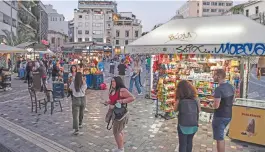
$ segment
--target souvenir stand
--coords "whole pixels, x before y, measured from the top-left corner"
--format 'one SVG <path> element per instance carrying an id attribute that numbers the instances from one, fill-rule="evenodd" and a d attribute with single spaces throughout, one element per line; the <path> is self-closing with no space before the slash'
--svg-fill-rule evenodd
<path id="1" fill-rule="evenodd" d="M 227 71 L 227 82 L 232 84 L 236 89 L 236 97 L 247 98 L 250 63 L 250 59 L 265 55 L 265 36 L 265 27 L 242 15 L 232 15 L 230 16 L 205 17 L 201 18 L 178 19 L 172 20 L 159 27 L 146 35 L 129 44 L 126 49 L 131 54 L 152 54 L 152 60 L 151 76 L 150 85 L 150 94 L 156 101 L 158 99 L 156 116 L 160 115 L 168 119 L 174 117 L 175 113 L 175 93 L 177 83 L 181 80 L 189 80 L 197 89 L 203 112 L 200 113 L 200 120 L 210 122 L 213 110 L 209 103 L 213 102 L 213 92 L 217 84 L 213 81 L 212 76 L 215 69 L 222 68 Z M 159 114 L 159 108 L 163 113 Z"/>
<path id="2" fill-rule="evenodd" d="M 0 88 L 6 90 L 11 90 L 11 77 L 12 73 L 7 70 L 6 71 L 4 66 L 1 67 L 4 68 L 0 71 L 2 71 L 0 77 Z M 0 53 L 3 54 L 13 54 L 20 53 L 24 53 L 28 52 L 26 50 L 15 47 L 7 46 L 9 45 L 0 44 Z M 4 61 L 5 63 L 5 58 Z"/>

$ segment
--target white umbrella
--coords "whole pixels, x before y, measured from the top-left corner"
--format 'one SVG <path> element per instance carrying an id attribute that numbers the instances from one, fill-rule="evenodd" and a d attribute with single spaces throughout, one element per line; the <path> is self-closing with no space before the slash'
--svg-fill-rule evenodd
<path id="1" fill-rule="evenodd" d="M 17 48 L 18 47 L 7 46 L 9 45 L 0 44 L 0 53 L 26 53 L 27 51 L 28 50 Z"/>

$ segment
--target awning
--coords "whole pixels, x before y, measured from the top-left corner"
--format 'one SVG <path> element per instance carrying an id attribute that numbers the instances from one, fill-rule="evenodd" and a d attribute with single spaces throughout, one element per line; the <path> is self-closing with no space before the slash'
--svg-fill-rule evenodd
<path id="1" fill-rule="evenodd" d="M 229 16 L 225 16 L 203 17 L 182 19 L 178 19 L 172 20 L 168 22 L 140 38 L 129 44 L 126 48 L 126 52 L 134 54 L 145 53 L 153 54 L 160 53 L 165 53 L 172 54 L 170 53 L 191 54 L 214 54 L 237 55 L 265 55 L 265 26 L 258 23 L 243 15 L 231 15 Z"/>
<path id="2" fill-rule="evenodd" d="M 35 50 L 36 51 L 46 51 L 48 47 L 47 45 L 41 44 L 37 42 L 24 42 L 26 43 L 22 43 L 16 46 L 16 47 L 26 49 L 31 48 Z"/>
<path id="3" fill-rule="evenodd" d="M 27 51 L 27 50 L 15 47 L 7 46 L 9 45 L 0 44 L 0 53 L 26 53 Z"/>

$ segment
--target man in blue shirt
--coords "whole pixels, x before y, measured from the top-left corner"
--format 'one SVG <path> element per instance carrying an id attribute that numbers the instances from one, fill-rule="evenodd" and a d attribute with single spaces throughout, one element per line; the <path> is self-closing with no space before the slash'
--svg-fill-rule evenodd
<path id="1" fill-rule="evenodd" d="M 234 98 L 234 89 L 232 85 L 226 82 L 226 73 L 223 69 L 220 69 L 216 70 L 214 75 L 213 78 L 215 82 L 218 82 L 219 86 L 215 89 L 214 96 L 214 100 L 213 107 L 215 110 L 213 119 L 212 123 L 213 131 L 213 137 L 217 142 L 217 152 L 225 152 L 225 151 L 224 131 L 227 126 L 231 120 L 232 116 L 232 109 Z"/>

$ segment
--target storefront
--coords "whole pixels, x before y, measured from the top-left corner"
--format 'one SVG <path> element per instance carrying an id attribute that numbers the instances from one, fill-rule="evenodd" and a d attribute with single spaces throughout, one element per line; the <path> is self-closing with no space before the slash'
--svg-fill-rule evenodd
<path id="1" fill-rule="evenodd" d="M 188 80 L 196 87 L 201 104 L 203 110 L 210 113 L 214 111 L 209 105 L 213 100 L 213 92 L 217 85 L 212 79 L 214 70 L 221 68 L 227 72 L 227 82 L 232 84 L 236 90 L 236 97 L 247 98 L 250 64 L 250 60 L 260 57 L 265 55 L 265 36 L 265 27 L 242 15 L 234 15 L 232 16 L 225 16 L 198 18 L 182 19 L 172 20 L 163 25 L 151 32 L 128 45 L 126 49 L 130 54 L 152 54 L 152 61 L 150 89 L 153 96 L 158 99 L 160 109 L 165 113 L 166 117 L 170 117 L 174 116 L 175 98 L 176 85 L 181 80 Z M 210 121 L 211 113 L 206 116 L 200 116 L 200 120 Z M 232 123 L 239 117 L 234 118 L 236 110 L 233 113 Z M 247 108 L 251 105 L 241 104 Z"/>

